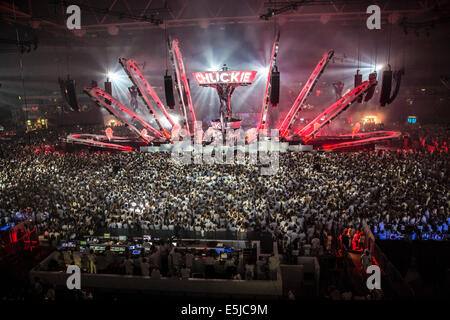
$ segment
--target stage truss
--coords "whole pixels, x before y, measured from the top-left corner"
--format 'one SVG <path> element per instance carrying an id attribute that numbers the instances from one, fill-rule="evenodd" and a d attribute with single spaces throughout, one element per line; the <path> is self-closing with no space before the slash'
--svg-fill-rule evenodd
<path id="1" fill-rule="evenodd" d="M 312 91 L 320 76 L 322 74 L 331 58 L 333 57 L 335 51 L 331 50 L 329 52 L 324 54 L 322 59 L 319 62 L 303 88 L 298 96 L 294 102 L 290 110 L 286 116 L 277 128 L 280 133 L 280 137 L 285 137 L 297 119 L 304 104 L 304 103 Z"/>
<path id="2" fill-rule="evenodd" d="M 118 151 L 132 151 L 133 148 L 131 146 L 121 145 L 116 143 L 112 143 L 109 141 L 120 142 L 122 141 L 127 142 L 130 138 L 120 137 L 115 137 L 109 138 L 105 135 L 85 134 L 71 134 L 66 137 L 65 142 L 70 143 L 74 143 L 80 145 L 84 145 L 97 148 L 113 150 Z"/>
<path id="3" fill-rule="evenodd" d="M 369 76 L 370 80 L 364 81 L 362 84 L 350 91 L 328 108 L 321 113 L 314 119 L 304 127 L 295 131 L 294 135 L 301 136 L 305 142 L 309 141 L 311 139 L 327 125 L 329 124 L 338 116 L 344 111 L 354 102 L 361 96 L 367 92 L 373 87 L 377 85 L 376 76 Z"/>
<path id="4" fill-rule="evenodd" d="M 128 128 L 148 143 L 156 139 L 162 138 L 163 136 L 160 131 L 159 131 L 146 122 L 145 120 L 107 93 L 100 88 L 95 87 L 93 88 L 85 88 L 84 92 L 90 96 L 98 105 L 103 107 L 109 112 L 113 115 L 119 120 L 126 124 Z M 111 104 L 107 104 L 106 100 L 111 102 Z M 136 128 L 140 126 L 140 129 Z"/>
<path id="5" fill-rule="evenodd" d="M 177 91 L 181 102 L 184 116 L 184 124 L 188 133 L 192 136 L 194 135 L 195 126 L 196 118 L 191 96 L 189 84 L 187 78 L 185 69 L 181 53 L 179 46 L 179 41 L 176 39 L 171 40 L 170 36 L 168 40 L 169 46 L 169 53 L 173 68 L 176 76 L 175 85 Z M 190 118 L 189 118 L 187 110 L 189 110 Z"/>
<path id="6" fill-rule="evenodd" d="M 329 144 L 321 146 L 321 149 L 326 150 L 341 150 L 343 149 L 357 147 L 384 141 L 393 139 L 401 137 L 401 132 L 393 131 L 372 131 L 374 132 L 369 132 L 354 134 L 340 135 L 339 138 L 347 138 L 352 140 L 346 141 L 341 143 Z"/>
<path id="7" fill-rule="evenodd" d="M 150 112 L 155 118 L 163 135 L 168 139 L 172 138 L 164 127 L 161 120 L 159 116 L 153 107 L 148 96 L 149 95 L 157 105 L 159 109 L 170 124 L 172 130 L 175 124 L 171 116 L 167 112 L 165 107 L 154 90 L 143 75 L 135 60 L 130 59 L 120 58 L 119 62 L 122 66 L 132 82 L 135 84 L 139 91 L 141 97 Z"/>

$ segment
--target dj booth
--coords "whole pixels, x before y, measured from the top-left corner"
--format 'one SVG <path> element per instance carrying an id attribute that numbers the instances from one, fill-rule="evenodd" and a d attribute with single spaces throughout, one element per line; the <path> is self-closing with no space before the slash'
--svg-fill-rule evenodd
<path id="1" fill-rule="evenodd" d="M 128 237 L 124 235 L 116 236 L 112 236 L 109 234 L 105 234 L 99 237 L 86 236 L 78 240 L 74 240 L 62 242 L 58 249 L 62 251 L 66 250 L 71 251 L 77 251 L 81 253 L 91 252 L 101 254 L 108 251 L 114 254 L 121 255 L 138 255 L 150 252 L 151 247 L 165 242 L 170 243 L 173 247 L 184 248 L 195 250 L 214 250 L 218 253 L 221 253 L 222 258 L 226 258 L 226 253 L 238 252 L 255 247 L 260 252 L 259 241 L 236 240 L 186 239 L 180 239 L 170 238 L 166 240 L 158 237 L 153 237 L 150 235 L 145 235 L 142 237 Z"/>

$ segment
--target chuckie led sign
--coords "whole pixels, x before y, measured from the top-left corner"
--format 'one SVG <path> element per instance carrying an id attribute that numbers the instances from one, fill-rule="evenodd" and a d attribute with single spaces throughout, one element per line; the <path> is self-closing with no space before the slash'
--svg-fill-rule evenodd
<path id="1" fill-rule="evenodd" d="M 199 72 L 193 73 L 193 75 L 199 85 L 205 86 L 209 85 L 222 84 L 233 84 L 248 85 L 252 83 L 255 78 L 257 71 L 217 71 L 215 72 Z"/>

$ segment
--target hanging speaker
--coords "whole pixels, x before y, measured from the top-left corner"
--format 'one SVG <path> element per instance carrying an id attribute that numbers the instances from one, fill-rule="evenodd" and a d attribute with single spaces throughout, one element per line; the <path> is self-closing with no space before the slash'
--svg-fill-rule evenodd
<path id="1" fill-rule="evenodd" d="M 65 87 L 66 101 L 69 105 L 72 110 L 73 111 L 77 111 L 78 113 L 79 109 L 75 88 L 75 81 L 68 78 L 65 82 Z"/>
<path id="2" fill-rule="evenodd" d="M 172 77 L 169 75 L 165 75 L 164 78 L 164 83 L 166 102 L 167 106 L 171 109 L 174 109 L 175 103 L 173 89 L 173 84 Z"/>
<path id="3" fill-rule="evenodd" d="M 382 84 L 380 96 L 380 105 L 384 107 L 388 102 L 390 98 L 392 84 L 392 80 L 393 72 L 390 70 L 384 70 L 382 74 Z"/>
<path id="4" fill-rule="evenodd" d="M 364 100 L 366 102 L 370 100 L 373 96 L 375 91 L 376 85 L 373 85 L 367 92 L 365 97 Z M 377 75 L 376 72 L 369 74 L 369 81 L 376 81 L 376 79 Z"/>
<path id="5" fill-rule="evenodd" d="M 355 88 L 361 85 L 362 83 L 362 74 L 359 74 L 359 70 L 358 69 L 356 75 L 355 73 L 354 82 L 354 86 Z M 358 103 L 361 103 L 363 99 L 363 98 L 362 94 L 357 100 Z"/>
<path id="6" fill-rule="evenodd" d="M 105 90 L 108 94 L 112 96 L 112 83 L 110 81 L 106 81 L 105 83 L 104 81 Z M 111 105 L 111 101 L 107 99 L 105 99 L 105 102 L 109 105 Z"/>
<path id="7" fill-rule="evenodd" d="M 393 78 L 396 82 L 396 85 L 393 93 L 391 97 L 388 99 L 387 104 L 391 104 L 395 99 L 397 96 L 398 95 L 401 83 L 402 76 L 404 75 L 404 68 L 401 69 L 393 73 Z"/>
<path id="8" fill-rule="evenodd" d="M 183 99 L 186 104 L 187 104 L 187 99 L 188 101 L 187 96 L 186 90 L 183 90 Z"/>
<path id="9" fill-rule="evenodd" d="M 279 102 L 280 86 L 280 72 L 276 71 L 274 71 L 272 72 L 271 81 L 271 88 L 270 101 L 273 107 L 276 107 Z"/>
<path id="10" fill-rule="evenodd" d="M 66 81 L 59 78 L 58 77 L 58 81 L 60 89 L 61 96 L 64 102 L 68 104 L 67 92 L 66 85 Z"/>

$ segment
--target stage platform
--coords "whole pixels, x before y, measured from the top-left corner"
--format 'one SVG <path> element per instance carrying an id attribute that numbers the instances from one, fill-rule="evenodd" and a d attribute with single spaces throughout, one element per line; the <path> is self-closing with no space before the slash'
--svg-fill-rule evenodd
<path id="1" fill-rule="evenodd" d="M 206 145 L 201 147 L 197 146 L 190 145 L 186 146 L 183 142 L 179 142 L 172 144 L 162 144 L 158 146 L 144 146 L 140 147 L 140 152 L 180 152 L 184 151 L 189 152 L 194 152 L 194 150 L 198 151 L 202 153 L 206 153 L 210 154 L 214 149 L 214 151 L 223 150 L 223 152 L 234 151 L 240 151 L 246 153 L 254 153 L 259 151 L 266 152 L 277 151 L 283 153 L 288 151 L 301 152 L 310 152 L 314 151 L 312 145 L 290 145 L 286 142 L 281 142 L 278 144 L 278 148 L 273 148 L 269 142 L 265 141 L 261 142 L 260 141 L 258 146 L 254 145 L 236 146 L 232 147 L 226 146 L 222 146 Z"/>
<path id="2" fill-rule="evenodd" d="M 72 134 L 62 139 L 67 145 L 74 146 L 68 150 L 86 147 L 96 150 L 124 151 L 159 152 L 186 151 L 191 152 L 195 150 L 199 150 L 203 153 L 210 153 L 214 150 L 221 149 L 227 152 L 231 149 L 235 151 L 250 153 L 259 151 L 266 152 L 274 151 L 283 152 L 291 151 L 296 152 L 331 151 L 350 151 L 373 150 L 386 147 L 386 142 L 401 137 L 401 132 L 391 131 L 375 131 L 373 132 L 364 132 L 352 135 L 350 134 L 331 136 L 317 136 L 310 140 L 305 144 L 301 137 L 289 137 L 276 143 L 271 142 L 270 137 L 260 139 L 260 141 L 247 144 L 243 146 L 220 146 L 210 142 L 199 145 L 195 144 L 191 141 L 183 141 L 171 143 L 159 141 L 155 141 L 148 145 L 135 137 L 113 137 L 109 138 L 103 135 L 85 134 Z"/>

